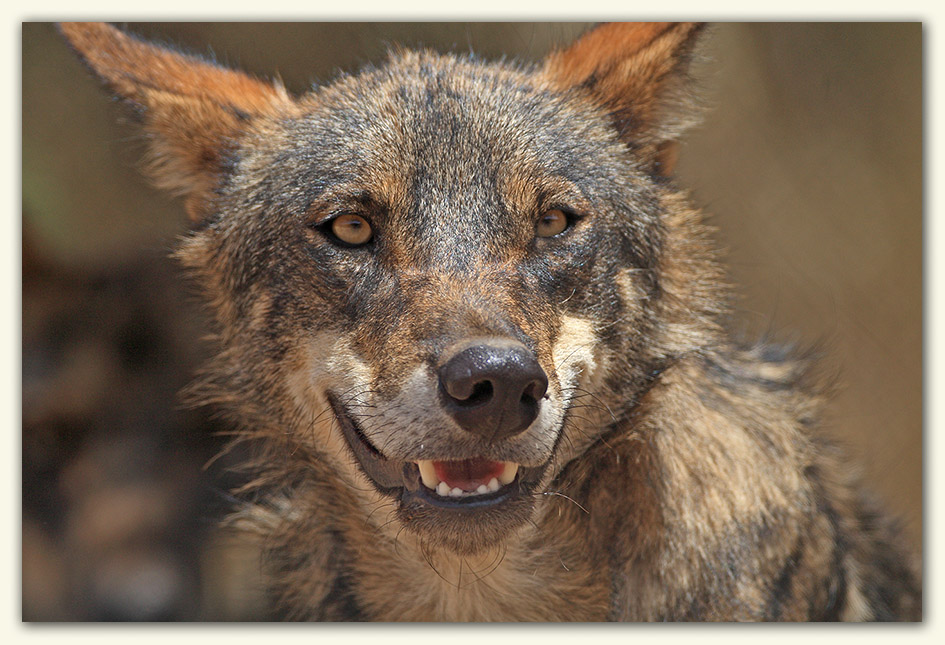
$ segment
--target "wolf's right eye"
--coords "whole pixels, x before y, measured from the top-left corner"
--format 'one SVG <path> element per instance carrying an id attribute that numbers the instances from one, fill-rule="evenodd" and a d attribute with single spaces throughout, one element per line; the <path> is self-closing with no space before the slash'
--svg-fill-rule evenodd
<path id="1" fill-rule="evenodd" d="M 370 242 L 373 236 L 373 232 L 370 224 L 365 218 L 358 215 L 350 214 L 345 214 L 332 219 L 328 224 L 326 232 L 338 241 L 345 245 L 352 246 L 361 246 Z"/>
<path id="2" fill-rule="evenodd" d="M 544 212 L 538 220 L 536 228 L 536 235 L 539 237 L 552 237 L 558 235 L 566 230 L 570 226 L 570 221 L 566 213 L 560 209 L 551 209 Z"/>

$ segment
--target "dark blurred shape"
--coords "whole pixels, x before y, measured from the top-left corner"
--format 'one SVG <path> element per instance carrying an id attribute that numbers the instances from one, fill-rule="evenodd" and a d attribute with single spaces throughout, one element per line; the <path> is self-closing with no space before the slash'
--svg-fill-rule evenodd
<path id="1" fill-rule="evenodd" d="M 23 312 L 23 619 L 28 620 L 179 620 L 197 617 L 200 545 L 217 515 L 211 485 L 202 473 L 202 466 L 220 447 L 206 412 L 181 409 L 176 394 L 190 379 L 200 357 L 199 319 L 168 258 L 142 256 L 139 261 L 99 270 L 69 269 L 44 260 L 29 236 L 24 241 Z"/>

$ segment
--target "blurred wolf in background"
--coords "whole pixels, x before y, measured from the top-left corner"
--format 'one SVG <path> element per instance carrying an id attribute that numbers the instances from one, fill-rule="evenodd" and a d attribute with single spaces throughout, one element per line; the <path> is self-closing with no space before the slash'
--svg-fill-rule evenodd
<path id="1" fill-rule="evenodd" d="M 701 214 L 671 181 L 676 139 L 696 118 L 687 75 L 701 24 L 603 24 L 531 68 L 410 50 L 296 99 L 281 86 L 146 42 L 105 24 L 62 24 L 63 34 L 94 73 L 133 108 L 150 139 L 150 173 L 161 186 L 185 196 L 193 229 L 176 254 L 203 289 L 213 315 L 218 353 L 189 392 L 193 401 L 223 409 L 253 450 L 253 479 L 235 521 L 262 536 L 271 588 L 289 618 L 330 620 L 507 621 L 692 620 L 920 620 L 922 607 L 917 568 L 886 517 L 851 482 L 841 458 L 816 429 L 827 387 L 807 359 L 774 346 L 737 346 L 721 327 L 730 298 Z"/>

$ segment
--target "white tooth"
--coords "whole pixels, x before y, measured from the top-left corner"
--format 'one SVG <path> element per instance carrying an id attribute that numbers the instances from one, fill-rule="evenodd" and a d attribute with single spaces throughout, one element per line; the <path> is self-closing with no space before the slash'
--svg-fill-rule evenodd
<path id="1" fill-rule="evenodd" d="M 498 478 L 499 482 L 503 485 L 510 484 L 515 478 L 519 465 L 513 462 L 504 462 L 504 467 Z"/>
<path id="2" fill-rule="evenodd" d="M 462 495 L 463 494 L 463 490 L 457 487 L 454 487 L 449 493 L 450 496 L 454 497 L 458 497 Z"/>
<path id="3" fill-rule="evenodd" d="M 483 484 L 478 487 L 476 491 L 479 494 L 484 494 L 488 492 L 489 492 L 489 490 L 486 485 Z"/>
<path id="4" fill-rule="evenodd" d="M 440 482 L 436 488 L 436 492 L 441 496 L 448 496 L 450 493 L 450 489 L 448 485 L 444 482 Z"/>
<path id="5" fill-rule="evenodd" d="M 435 472 L 433 462 L 429 460 L 421 460 L 416 462 L 418 466 L 422 483 L 428 488 L 432 490 L 437 490 L 440 483 L 440 481 Z"/>
<path id="6" fill-rule="evenodd" d="M 493 492 L 497 491 L 500 487 L 499 481 L 493 477 L 489 482 L 487 488 L 488 491 Z"/>

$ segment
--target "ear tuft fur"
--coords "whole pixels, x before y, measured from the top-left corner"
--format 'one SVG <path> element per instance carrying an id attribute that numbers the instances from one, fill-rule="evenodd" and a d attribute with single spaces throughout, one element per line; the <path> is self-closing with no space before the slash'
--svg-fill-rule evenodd
<path id="1" fill-rule="evenodd" d="M 187 196 L 186 206 L 192 220 L 199 220 L 205 215 L 215 187 L 219 184 L 226 157 L 255 118 L 280 113 L 295 104 L 280 84 L 261 81 L 243 73 L 142 40 L 105 23 L 61 23 L 58 29 L 90 69 L 120 97 L 132 104 L 140 115 L 151 142 L 149 172 L 159 186 Z"/>
<path id="2" fill-rule="evenodd" d="M 559 91 L 585 92 L 601 107 L 609 112 L 621 138 L 649 162 L 656 173 L 665 174 L 672 166 L 673 146 L 669 143 L 695 122 L 698 110 L 689 88 L 688 71 L 696 41 L 705 26 L 701 23 L 608 23 L 594 28 L 566 49 L 552 53 L 545 60 L 544 73 L 552 86 Z"/>

